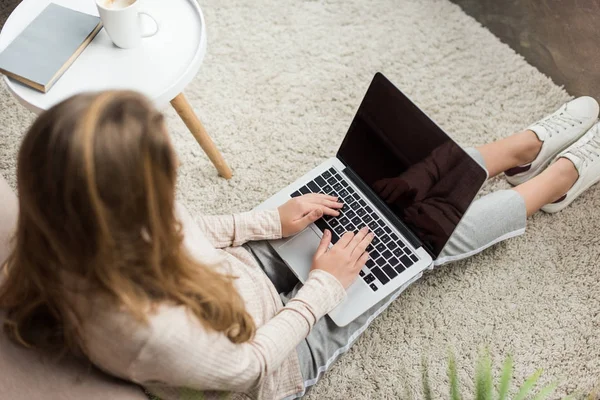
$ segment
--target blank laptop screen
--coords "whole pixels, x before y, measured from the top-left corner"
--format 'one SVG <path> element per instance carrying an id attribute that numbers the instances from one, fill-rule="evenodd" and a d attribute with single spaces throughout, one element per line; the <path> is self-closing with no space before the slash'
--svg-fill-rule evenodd
<path id="1" fill-rule="evenodd" d="M 421 240 L 433 257 L 437 258 L 486 178 L 486 172 L 413 103 L 379 72 L 373 80 L 362 102 L 337 155 L 350 169 L 354 171 L 410 230 Z"/>

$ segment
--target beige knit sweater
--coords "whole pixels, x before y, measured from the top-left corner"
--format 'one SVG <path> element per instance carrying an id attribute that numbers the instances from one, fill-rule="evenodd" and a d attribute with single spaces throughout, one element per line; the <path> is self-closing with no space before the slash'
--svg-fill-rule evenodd
<path id="1" fill-rule="evenodd" d="M 235 284 L 258 328 L 255 336 L 251 341 L 241 344 L 234 344 L 224 335 L 206 329 L 182 307 L 163 305 L 151 316 L 147 326 L 138 323 L 125 313 L 94 306 L 84 321 L 83 330 L 88 357 L 100 368 L 118 377 L 136 382 L 164 400 L 182 400 L 219 397 L 223 391 L 232 393 L 225 398 L 240 399 L 279 399 L 302 391 L 303 387 L 296 347 L 308 334 L 315 322 L 341 302 L 345 295 L 345 290 L 333 275 L 315 269 L 295 298 L 284 307 L 273 285 L 248 252 L 239 245 L 252 240 L 281 238 L 281 224 L 277 210 L 244 213 L 231 216 L 200 217 L 197 224 L 183 206 L 177 205 L 177 211 L 184 230 L 186 248 L 201 262 L 231 273 L 238 277 Z M 82 304 L 89 300 L 82 297 L 77 303 Z M 205 392 L 203 398 L 197 391 Z"/>

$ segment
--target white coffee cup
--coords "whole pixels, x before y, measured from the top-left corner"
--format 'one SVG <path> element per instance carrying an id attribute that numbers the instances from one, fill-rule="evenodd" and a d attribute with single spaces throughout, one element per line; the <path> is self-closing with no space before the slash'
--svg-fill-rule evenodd
<path id="1" fill-rule="evenodd" d="M 136 47 L 140 45 L 142 38 L 150 37 L 156 35 L 159 30 L 159 25 L 155 18 L 146 12 L 140 9 L 140 0 L 96 0 L 96 4 L 105 29 L 110 38 L 116 46 L 127 49 Z M 146 16 L 153 20 L 156 28 L 151 32 L 143 32 L 141 25 L 141 16 Z"/>

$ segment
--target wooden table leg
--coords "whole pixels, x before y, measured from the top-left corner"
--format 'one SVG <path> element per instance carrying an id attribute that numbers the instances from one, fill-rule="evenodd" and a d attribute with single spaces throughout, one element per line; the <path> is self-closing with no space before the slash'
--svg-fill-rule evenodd
<path id="1" fill-rule="evenodd" d="M 182 92 L 171 101 L 171 104 L 193 135 L 199 144 L 205 152 L 218 171 L 219 175 L 229 180 L 232 176 L 232 173 L 224 159 L 193 110 L 190 104 Z"/>

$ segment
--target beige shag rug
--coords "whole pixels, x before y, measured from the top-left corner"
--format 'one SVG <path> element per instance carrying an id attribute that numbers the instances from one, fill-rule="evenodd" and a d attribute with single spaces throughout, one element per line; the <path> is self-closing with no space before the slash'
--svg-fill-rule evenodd
<path id="1" fill-rule="evenodd" d="M 571 97 L 448 0 L 307 1 L 295 0 L 201 0 L 208 27 L 208 54 L 198 76 L 185 92 L 236 174 L 230 182 L 221 179 L 173 110 L 167 110 L 168 123 L 182 163 L 179 185 L 180 199 L 195 213 L 226 213 L 250 209 L 307 170 L 334 154 L 374 73 L 380 70 L 408 94 L 462 145 L 479 145 L 511 134 L 559 106 Z M 508 353 L 515 361 L 515 381 L 521 382 L 537 368 L 544 368 L 544 381 L 559 380 L 558 394 L 591 392 L 600 383 L 600 188 L 591 189 L 568 209 L 554 216 L 539 214 L 530 219 L 526 235 L 501 244 L 468 260 L 438 269 L 413 285 L 380 317 L 313 389 L 311 399 L 378 399 L 421 398 L 420 369 L 422 356 L 429 360 L 433 392 L 439 398 L 447 397 L 446 359 L 450 348 L 457 354 L 461 382 L 471 389 L 475 360 L 482 349 L 489 348 L 497 366 Z M 0 170 L 14 187 L 15 158 L 19 141 L 34 117 L 11 97 L 2 84 L 0 91 Z M 501 177 L 487 184 L 486 191 L 509 187 Z"/>

